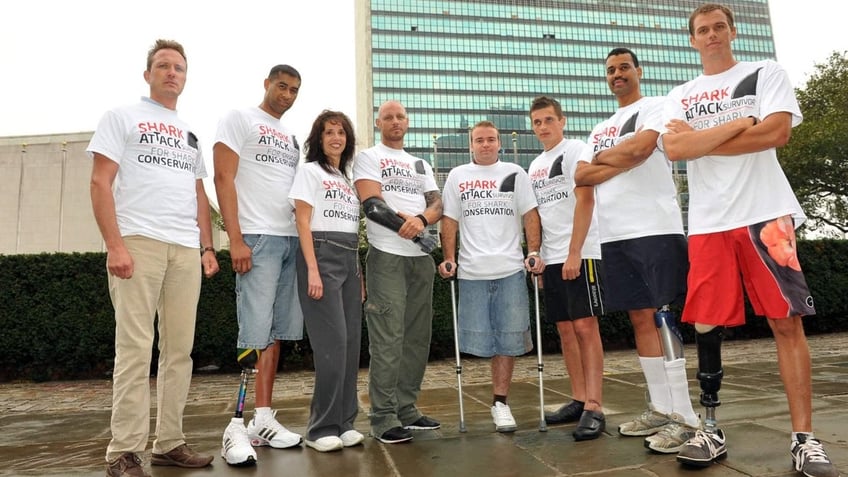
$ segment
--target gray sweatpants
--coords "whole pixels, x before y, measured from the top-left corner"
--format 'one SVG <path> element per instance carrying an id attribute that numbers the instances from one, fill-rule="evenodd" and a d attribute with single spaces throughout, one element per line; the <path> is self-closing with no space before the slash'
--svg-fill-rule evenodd
<path id="1" fill-rule="evenodd" d="M 361 319 L 362 313 L 360 271 L 357 251 L 358 239 L 357 234 L 338 232 L 313 232 L 313 241 L 324 292 L 321 299 L 315 300 L 307 296 L 307 268 L 302 253 L 297 256 L 298 290 L 307 332 L 312 349 L 315 369 L 315 382 L 306 436 L 307 440 L 314 440 L 327 436 L 337 436 L 353 428 L 358 411 L 357 382 L 361 341 Z"/>

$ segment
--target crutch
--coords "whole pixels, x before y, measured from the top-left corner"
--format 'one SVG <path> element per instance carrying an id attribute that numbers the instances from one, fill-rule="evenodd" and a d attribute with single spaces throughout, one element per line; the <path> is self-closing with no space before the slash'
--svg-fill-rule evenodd
<path id="1" fill-rule="evenodd" d="M 547 432 L 544 408 L 544 398 L 543 375 L 544 365 L 542 359 L 542 339 L 540 315 L 539 296 L 538 276 L 533 273 L 535 311 L 536 327 L 537 367 L 539 375 L 539 389 L 540 413 L 539 432 Z M 532 268 L 535 264 L 535 259 L 531 257 L 528 262 Z"/>
<path id="2" fill-rule="evenodd" d="M 462 368 L 460 358 L 460 352 L 458 334 L 457 309 L 456 300 L 455 281 L 455 277 L 451 277 L 450 279 L 453 326 L 455 351 L 455 358 L 456 362 L 455 369 L 457 378 L 459 409 L 459 415 L 460 419 L 459 426 L 459 432 L 463 433 L 467 432 L 464 420 L 464 411 L 462 389 Z M 450 263 L 446 263 L 446 271 L 450 272 L 452 267 Z"/>

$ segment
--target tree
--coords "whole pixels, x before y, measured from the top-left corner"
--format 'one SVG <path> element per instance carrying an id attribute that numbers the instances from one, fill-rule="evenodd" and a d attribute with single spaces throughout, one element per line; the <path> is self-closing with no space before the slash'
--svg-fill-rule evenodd
<path id="1" fill-rule="evenodd" d="M 815 71 L 802 89 L 796 89 L 796 94 L 804 119 L 801 125 L 793 129 L 791 140 L 786 146 L 778 150 L 778 158 L 803 208 L 809 219 L 807 229 L 828 236 L 845 236 L 848 232 L 848 129 L 845 125 L 848 108 L 848 58 L 845 53 L 833 52 L 826 64 L 815 64 Z"/>

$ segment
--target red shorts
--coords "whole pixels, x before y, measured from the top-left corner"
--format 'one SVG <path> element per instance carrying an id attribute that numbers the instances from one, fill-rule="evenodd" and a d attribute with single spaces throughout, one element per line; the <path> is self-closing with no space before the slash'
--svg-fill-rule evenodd
<path id="1" fill-rule="evenodd" d="M 745 317 L 742 284 L 756 314 L 772 318 L 785 318 L 790 316 L 815 314 L 813 301 L 797 258 L 794 229 L 791 217 L 787 216 L 757 224 L 727 231 L 689 236 L 689 252 L 690 268 L 688 276 L 688 290 L 682 318 L 682 322 L 721 326 L 738 326 L 745 324 Z"/>

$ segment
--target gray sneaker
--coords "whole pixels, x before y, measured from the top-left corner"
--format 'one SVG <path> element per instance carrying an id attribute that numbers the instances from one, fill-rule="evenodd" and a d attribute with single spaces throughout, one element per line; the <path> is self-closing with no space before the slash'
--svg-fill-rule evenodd
<path id="1" fill-rule="evenodd" d="M 619 433 L 625 436 L 647 436 L 655 434 L 672 422 L 667 415 L 658 412 L 651 409 L 648 409 L 635 419 L 631 421 L 623 423 L 619 425 Z"/>
<path id="2" fill-rule="evenodd" d="M 714 462 L 722 459 L 727 456 L 727 450 L 725 440 L 725 435 L 721 429 L 715 429 L 714 433 L 701 430 L 697 430 L 694 437 L 688 440 L 679 451 L 677 457 L 677 461 L 683 464 L 700 467 L 706 467 L 710 465 Z"/>
<path id="3" fill-rule="evenodd" d="M 822 444 L 818 439 L 810 438 L 805 434 L 798 434 L 798 440 L 791 443 L 790 451 L 795 470 L 808 477 L 839 477 L 840 473 L 835 467 L 829 459 L 823 448 Z"/>
<path id="4" fill-rule="evenodd" d="M 666 454 L 671 454 L 679 452 L 680 450 L 687 441 L 695 436 L 697 429 L 682 423 L 672 422 L 657 433 L 646 438 L 644 443 L 645 447 L 654 452 Z"/>

